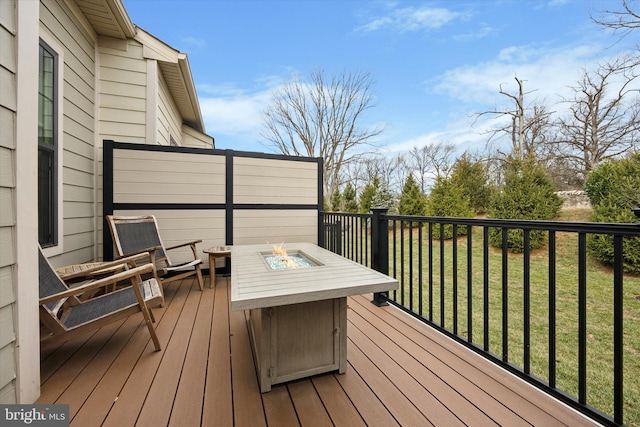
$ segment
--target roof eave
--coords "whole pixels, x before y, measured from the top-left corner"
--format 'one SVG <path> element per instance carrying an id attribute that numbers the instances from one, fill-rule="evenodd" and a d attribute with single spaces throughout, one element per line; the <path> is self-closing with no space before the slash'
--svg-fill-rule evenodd
<path id="1" fill-rule="evenodd" d="M 143 54 L 145 58 L 157 60 L 162 68 L 174 70 L 179 77 L 179 82 L 175 82 L 171 80 L 166 81 L 170 91 L 176 100 L 181 93 L 189 101 L 177 104 L 179 111 L 185 124 L 201 132 L 206 133 L 195 86 L 189 64 L 187 55 L 173 48 L 146 31 L 140 27 L 136 27 L 137 31 L 135 39 L 143 45 Z"/>

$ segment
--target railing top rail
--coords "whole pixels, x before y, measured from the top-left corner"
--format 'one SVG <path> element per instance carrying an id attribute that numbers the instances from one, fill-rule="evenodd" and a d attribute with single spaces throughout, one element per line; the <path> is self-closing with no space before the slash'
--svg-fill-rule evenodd
<path id="1" fill-rule="evenodd" d="M 611 223 L 555 221 L 529 220 L 502 219 L 488 218 L 463 218 L 424 216 L 390 215 L 382 215 L 382 219 L 400 221 L 405 221 L 431 223 L 440 223 L 473 226 L 506 228 L 536 230 L 555 231 L 583 233 L 598 234 L 606 234 L 628 236 L 638 236 L 640 233 L 640 224 L 636 223 Z M 321 212 L 324 214 L 331 214 L 339 216 L 356 217 L 371 217 L 371 214 L 359 214 L 336 212 Z"/>
<path id="2" fill-rule="evenodd" d="M 320 214 L 325 215 L 331 215 L 348 217 L 363 218 L 369 218 L 373 215 L 369 213 L 357 213 L 341 212 L 337 212 L 321 211 Z"/>

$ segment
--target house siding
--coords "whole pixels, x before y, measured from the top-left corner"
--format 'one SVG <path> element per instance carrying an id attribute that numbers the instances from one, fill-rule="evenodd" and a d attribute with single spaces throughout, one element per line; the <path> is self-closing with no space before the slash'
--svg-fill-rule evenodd
<path id="1" fill-rule="evenodd" d="M 16 25 L 15 2 L 11 0 L 0 0 L 0 88 L 0 138 L 0 404 L 17 403 L 16 384 L 17 369 L 15 357 L 16 329 L 14 313 L 16 299 L 14 286 L 16 282 L 15 271 L 16 260 L 15 243 L 16 228 L 15 205 L 16 177 L 15 160 L 16 138 L 15 132 L 17 95 L 16 86 L 17 65 L 16 60 Z"/>
<path id="2" fill-rule="evenodd" d="M 181 125 L 182 127 L 182 121 L 176 105 L 171 96 L 165 80 L 161 72 L 159 72 L 159 93 L 158 116 L 157 140 L 159 145 L 169 146 L 171 136 L 174 140 L 179 146 L 185 145 L 183 143 Z"/>
<path id="3" fill-rule="evenodd" d="M 183 124 L 182 129 L 183 145 L 187 147 L 200 148 L 215 148 L 213 139 L 212 137 L 197 131 L 189 126 Z"/>
<path id="4" fill-rule="evenodd" d="M 58 141 L 62 149 L 62 180 L 63 220 L 62 253 L 51 258 L 53 265 L 60 265 L 92 261 L 95 255 L 95 162 L 95 102 L 96 36 L 87 32 L 86 28 L 74 12 L 64 1 L 41 1 L 40 14 L 41 29 L 63 49 L 63 84 L 59 92 L 62 97 L 62 141 Z"/>
<path id="5" fill-rule="evenodd" d="M 98 49 L 100 57 L 99 66 L 100 88 L 99 118 L 100 124 L 100 142 L 104 139 L 124 140 L 134 143 L 156 143 L 146 141 L 146 129 L 147 95 L 149 91 L 147 87 L 147 67 L 146 62 L 143 58 L 143 46 L 135 40 L 117 41 L 101 37 Z"/>

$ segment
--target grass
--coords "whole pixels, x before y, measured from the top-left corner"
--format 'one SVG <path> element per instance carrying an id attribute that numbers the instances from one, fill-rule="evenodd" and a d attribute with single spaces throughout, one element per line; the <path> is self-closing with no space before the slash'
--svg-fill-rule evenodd
<path id="1" fill-rule="evenodd" d="M 483 237 L 481 228 L 474 228 L 472 246 L 471 313 L 468 310 L 467 265 L 467 237 L 458 237 L 457 262 L 453 260 L 452 240 L 445 241 L 441 251 L 440 240 L 433 242 L 432 251 L 433 268 L 430 275 L 428 267 L 429 245 L 424 231 L 422 245 L 422 264 L 419 264 L 419 249 L 418 232 L 415 228 L 410 232 L 405 228 L 402 236 L 396 231 L 395 263 L 393 246 L 390 247 L 390 274 L 395 274 L 402 286 L 392 297 L 417 312 L 422 308 L 421 314 L 437 324 L 467 339 L 471 333 L 473 342 L 484 348 L 484 304 Z M 507 261 L 507 287 L 503 289 L 502 279 L 503 263 L 501 251 L 493 248 L 489 251 L 488 273 L 489 281 L 487 303 L 489 307 L 487 335 L 489 351 L 522 368 L 524 364 L 525 347 L 523 340 L 525 323 L 530 326 L 530 373 L 546 382 L 549 382 L 549 326 L 548 251 L 546 247 L 533 251 L 530 260 L 530 316 L 528 320 L 524 317 L 524 258 L 522 254 L 509 254 Z M 613 276 L 611 269 L 592 259 L 587 260 L 587 345 L 586 392 L 588 405 L 613 416 Z M 557 233 L 556 264 L 556 387 L 574 396 L 578 396 L 578 264 L 577 235 L 573 233 Z M 640 303 L 640 276 L 624 276 L 624 423 L 631 426 L 640 426 Z M 560 221 L 588 221 L 589 210 L 563 211 Z M 454 263 L 457 274 L 457 291 L 453 285 Z M 410 245 L 413 252 L 413 266 L 409 264 Z M 503 304 L 506 308 L 507 318 L 502 318 Z M 422 270 L 422 284 L 419 283 L 419 270 Z M 469 317 L 472 321 L 472 330 L 468 330 Z M 507 347 L 502 344 L 506 337 Z"/>

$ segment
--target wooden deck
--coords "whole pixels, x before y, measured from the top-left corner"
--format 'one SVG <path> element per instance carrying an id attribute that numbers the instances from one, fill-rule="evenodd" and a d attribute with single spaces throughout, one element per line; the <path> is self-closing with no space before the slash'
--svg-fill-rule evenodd
<path id="1" fill-rule="evenodd" d="M 165 290 L 167 306 L 155 310 L 157 330 L 163 349 L 155 353 L 141 315 L 104 327 L 93 335 L 69 341 L 55 348 L 43 348 L 41 354 L 42 391 L 38 403 L 69 403 L 72 426 L 250 426 L 331 426 L 392 426 L 519 425 L 552 426 L 561 425 L 582 426 L 595 424 L 430 328 L 393 307 L 378 308 L 369 302 L 370 295 L 348 298 L 348 369 L 345 375 L 327 374 L 272 387 L 272 392 L 260 394 L 247 331 L 245 313 L 229 311 L 229 279 L 218 278 L 216 288 L 200 292 L 195 281 L 174 282 Z"/>

